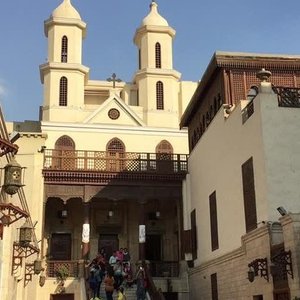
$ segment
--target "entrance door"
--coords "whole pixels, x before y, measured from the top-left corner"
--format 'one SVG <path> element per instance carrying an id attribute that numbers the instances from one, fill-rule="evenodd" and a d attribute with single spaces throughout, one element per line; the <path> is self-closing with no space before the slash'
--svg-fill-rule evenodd
<path id="1" fill-rule="evenodd" d="M 106 253 L 106 258 L 108 261 L 113 252 L 119 249 L 119 244 L 118 235 L 100 235 L 99 238 L 98 248 L 98 252 L 100 252 L 100 249 L 104 248 Z"/>
<path id="2" fill-rule="evenodd" d="M 51 238 L 50 249 L 50 256 L 51 260 L 71 260 L 71 234 L 65 233 L 53 233 Z"/>
<path id="3" fill-rule="evenodd" d="M 74 294 L 53 294 L 50 296 L 50 300 L 74 300 Z"/>
<path id="4" fill-rule="evenodd" d="M 161 242 L 161 235 L 155 234 L 151 235 L 151 234 L 146 236 L 146 250 L 145 248 L 146 259 L 152 261 L 160 261 L 162 260 L 162 256 Z"/>

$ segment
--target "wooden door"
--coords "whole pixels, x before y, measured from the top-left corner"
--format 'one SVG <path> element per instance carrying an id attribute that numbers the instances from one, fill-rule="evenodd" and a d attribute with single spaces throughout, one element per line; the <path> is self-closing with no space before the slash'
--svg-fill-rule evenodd
<path id="1" fill-rule="evenodd" d="M 75 298 L 74 299 L 74 294 L 51 294 L 50 296 L 50 300 L 74 300 Z"/>
<path id="2" fill-rule="evenodd" d="M 118 235 L 100 235 L 99 238 L 98 248 L 98 252 L 100 252 L 100 249 L 105 248 L 106 258 L 108 261 L 113 252 L 119 249 L 119 244 Z"/>
<path id="3" fill-rule="evenodd" d="M 71 260 L 71 234 L 65 233 L 53 233 L 51 238 L 50 249 L 50 259 L 53 260 Z"/>
<path id="4" fill-rule="evenodd" d="M 156 149 L 157 171 L 160 173 L 172 173 L 174 172 L 173 159 L 172 161 L 173 147 L 168 141 L 164 140 L 157 145 Z"/>
<path id="5" fill-rule="evenodd" d="M 124 170 L 125 166 L 125 160 L 124 162 L 125 156 L 125 147 L 122 141 L 116 138 L 115 138 L 108 142 L 107 147 L 107 171 L 112 172 L 119 172 Z"/>
<path id="6" fill-rule="evenodd" d="M 145 248 L 146 255 L 146 259 L 152 261 L 161 261 L 162 258 L 161 253 L 162 252 L 161 245 L 161 235 L 155 234 L 151 235 L 147 235 L 146 238 L 146 250 Z"/>

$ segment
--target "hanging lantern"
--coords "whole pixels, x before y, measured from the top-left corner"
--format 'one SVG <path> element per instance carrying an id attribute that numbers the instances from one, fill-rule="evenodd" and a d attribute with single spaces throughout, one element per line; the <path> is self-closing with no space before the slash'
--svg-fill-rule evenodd
<path id="1" fill-rule="evenodd" d="M 43 269 L 42 266 L 42 262 L 39 258 L 35 260 L 34 263 L 34 273 L 38 275 L 42 270 Z"/>
<path id="2" fill-rule="evenodd" d="M 30 224 L 28 218 L 26 221 L 20 229 L 19 240 L 20 244 L 25 246 L 29 244 L 31 242 L 32 238 L 33 229 Z"/>
<path id="3" fill-rule="evenodd" d="M 46 280 L 46 276 L 42 275 L 41 275 L 39 279 L 39 284 L 42 288 L 44 285 Z"/>
<path id="4" fill-rule="evenodd" d="M 12 159 L 4 168 L 4 181 L 3 188 L 6 193 L 10 195 L 16 194 L 18 190 L 22 185 L 23 187 L 22 180 L 22 169 L 23 169 L 20 164 L 19 165 L 13 157 Z"/>

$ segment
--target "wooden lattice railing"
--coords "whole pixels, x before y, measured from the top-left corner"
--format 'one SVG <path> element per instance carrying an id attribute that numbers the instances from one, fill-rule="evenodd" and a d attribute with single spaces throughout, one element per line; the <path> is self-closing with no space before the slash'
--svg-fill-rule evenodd
<path id="1" fill-rule="evenodd" d="M 282 107 L 299 108 L 300 108 L 300 88 L 282 87 L 273 87 L 274 92 L 278 95 L 278 106 Z"/>
<path id="2" fill-rule="evenodd" d="M 77 261 L 48 261 L 47 264 L 47 276 L 50 277 L 59 277 L 59 273 L 62 272 L 68 276 L 65 277 L 78 277 L 79 275 L 79 262 Z"/>
<path id="3" fill-rule="evenodd" d="M 145 172 L 169 174 L 180 173 L 187 173 L 187 154 L 148 153 L 122 152 L 91 151 L 69 150 L 58 150 L 46 149 L 44 152 L 44 169 L 49 170 L 68 170 L 108 172 Z"/>
<path id="4" fill-rule="evenodd" d="M 250 101 L 247 105 L 242 111 L 242 123 L 244 124 L 250 117 L 254 112 L 254 106 L 253 101 Z"/>

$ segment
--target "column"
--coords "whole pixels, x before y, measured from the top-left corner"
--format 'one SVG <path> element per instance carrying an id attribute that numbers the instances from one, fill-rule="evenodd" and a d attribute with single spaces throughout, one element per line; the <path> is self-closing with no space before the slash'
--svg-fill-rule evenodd
<path id="1" fill-rule="evenodd" d="M 90 202 L 84 202 L 83 205 L 83 219 L 82 238 L 82 259 L 86 260 L 89 258 L 90 248 Z"/>
<path id="2" fill-rule="evenodd" d="M 146 257 L 145 256 L 145 248 L 146 238 L 145 211 L 145 207 L 146 201 L 144 200 L 140 200 L 139 203 L 139 259 L 141 262 L 145 261 Z"/>

